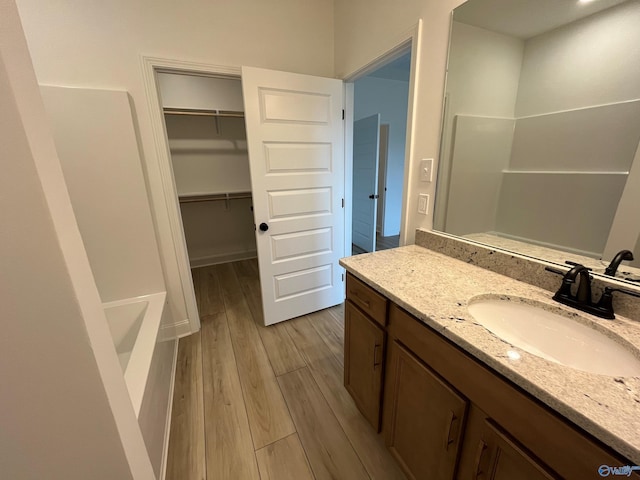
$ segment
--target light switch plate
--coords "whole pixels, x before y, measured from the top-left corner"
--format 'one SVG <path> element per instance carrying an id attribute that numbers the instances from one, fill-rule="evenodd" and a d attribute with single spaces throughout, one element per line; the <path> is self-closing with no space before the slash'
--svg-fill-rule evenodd
<path id="1" fill-rule="evenodd" d="M 433 172 L 433 159 L 422 159 L 420 163 L 420 182 L 432 182 Z"/>
<path id="2" fill-rule="evenodd" d="M 427 215 L 427 213 L 429 205 L 429 195 L 427 194 L 419 194 L 418 209 L 418 213 L 420 214 Z"/>

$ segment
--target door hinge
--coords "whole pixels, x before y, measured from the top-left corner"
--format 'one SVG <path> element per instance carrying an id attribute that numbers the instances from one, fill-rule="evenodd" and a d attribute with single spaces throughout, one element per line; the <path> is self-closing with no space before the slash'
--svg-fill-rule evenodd
<path id="1" fill-rule="evenodd" d="M 341 200 L 341 205 L 343 209 L 345 206 L 345 200 L 343 197 Z"/>
<path id="2" fill-rule="evenodd" d="M 345 118 L 345 111 L 346 110 L 342 109 L 342 120 L 346 119 Z"/>

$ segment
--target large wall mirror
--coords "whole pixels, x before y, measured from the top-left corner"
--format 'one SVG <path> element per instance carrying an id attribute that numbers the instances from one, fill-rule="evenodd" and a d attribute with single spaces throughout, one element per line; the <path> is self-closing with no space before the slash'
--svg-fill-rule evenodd
<path id="1" fill-rule="evenodd" d="M 559 263 L 569 260 L 587 264 L 600 274 L 619 250 L 632 250 L 636 259 L 621 264 L 618 277 L 640 286 L 640 204 L 640 0 L 470 0 L 454 10 L 449 53 L 434 229 L 486 244 Z"/>

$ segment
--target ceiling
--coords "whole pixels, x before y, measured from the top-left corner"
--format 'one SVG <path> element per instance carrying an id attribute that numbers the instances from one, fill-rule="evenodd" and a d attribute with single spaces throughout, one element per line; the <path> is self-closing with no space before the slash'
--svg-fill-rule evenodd
<path id="1" fill-rule="evenodd" d="M 523 39 L 527 39 L 619 4 L 636 0 L 596 0 L 586 3 L 582 3 L 577 0 L 470 0 L 454 10 L 454 20 L 463 23 Z"/>

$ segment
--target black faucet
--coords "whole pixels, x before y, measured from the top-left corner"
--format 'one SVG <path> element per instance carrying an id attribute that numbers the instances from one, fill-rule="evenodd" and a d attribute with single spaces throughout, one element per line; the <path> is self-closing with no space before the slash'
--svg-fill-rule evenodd
<path id="1" fill-rule="evenodd" d="M 617 269 L 622 261 L 633 261 L 634 257 L 632 252 L 628 250 L 622 250 L 616 254 L 609 265 L 605 270 L 605 275 L 615 277 Z"/>
<path id="2" fill-rule="evenodd" d="M 556 293 L 552 298 L 560 303 L 606 319 L 615 319 L 612 302 L 612 293 L 616 291 L 622 293 L 640 298 L 640 293 L 627 290 L 609 287 L 605 287 L 603 292 L 597 303 L 593 303 L 592 298 L 590 269 L 580 264 L 575 264 L 571 262 L 566 262 L 573 265 L 569 271 L 563 274 L 563 272 L 549 267 L 544 269 L 556 274 L 563 275 L 562 284 Z M 579 279 L 578 287 L 575 295 L 571 293 L 571 288 L 577 279 Z"/>
<path id="3" fill-rule="evenodd" d="M 573 306 L 576 304 L 586 305 L 591 303 L 591 278 L 589 273 L 590 269 L 580 264 L 576 264 L 564 275 L 560 289 L 556 293 L 553 298 L 554 300 Z M 574 296 L 571 292 L 571 287 L 579 277 L 579 281 L 577 291 Z"/>

